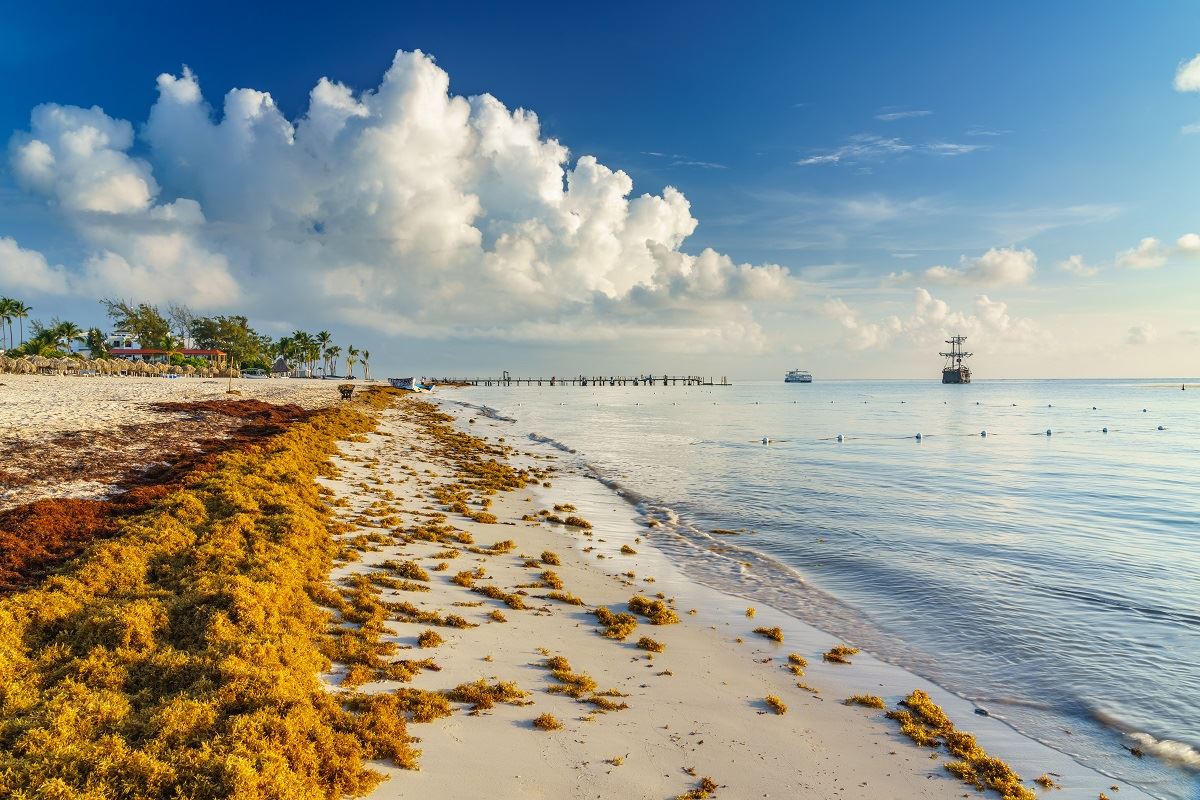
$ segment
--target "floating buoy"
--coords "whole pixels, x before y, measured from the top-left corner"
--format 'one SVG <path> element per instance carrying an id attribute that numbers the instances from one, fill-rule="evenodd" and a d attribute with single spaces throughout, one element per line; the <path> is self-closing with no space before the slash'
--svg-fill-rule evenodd
<path id="1" fill-rule="evenodd" d="M 1092 409 L 1093 410 L 1097 410 L 1097 407 L 1093 406 Z"/>
<path id="2" fill-rule="evenodd" d="M 1109 431 L 1110 430 L 1106 427 L 1102 428 L 1102 433 L 1103 433 L 1107 434 Z"/>
<path id="3" fill-rule="evenodd" d="M 1046 428 L 1045 435 L 1047 436 L 1051 436 L 1052 434 L 1052 430 L 1048 428 L 1047 430 Z"/>
<path id="4" fill-rule="evenodd" d="M 840 434 L 837 434 L 836 439 L 838 442 L 842 442 L 844 438 L 842 433 L 838 433 Z"/>
<path id="5" fill-rule="evenodd" d="M 977 402 L 975 403 L 977 406 L 981 404 L 980 403 L 979 401 L 975 401 Z"/>
<path id="6" fill-rule="evenodd" d="M 1147 413 L 1147 409 L 1145 408 L 1143 408 L 1142 412 L 1145 413 Z"/>
<path id="7" fill-rule="evenodd" d="M 922 438 L 922 434 L 918 432 L 915 436 L 916 441 L 921 441 L 923 437 Z"/>
<path id="8" fill-rule="evenodd" d="M 980 435 L 982 437 L 986 437 L 987 435 L 987 431 L 985 430 L 981 430 Z"/>
<path id="9" fill-rule="evenodd" d="M 769 444 L 772 440 L 768 437 L 763 437 L 761 441 L 762 441 L 762 444 Z"/>
<path id="10" fill-rule="evenodd" d="M 1165 427 L 1161 425 L 1157 427 L 1157 430 L 1161 431 L 1165 430 Z"/>
<path id="11" fill-rule="evenodd" d="M 1052 404 L 1047 404 L 1047 408 L 1052 407 Z"/>
<path id="12" fill-rule="evenodd" d="M 1012 403 L 1011 405 L 1012 407 L 1016 407 L 1017 405 L 1016 403 Z"/>

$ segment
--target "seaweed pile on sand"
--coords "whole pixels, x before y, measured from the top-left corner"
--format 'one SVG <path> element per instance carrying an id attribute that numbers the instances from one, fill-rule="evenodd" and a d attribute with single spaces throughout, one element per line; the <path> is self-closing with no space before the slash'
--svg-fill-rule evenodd
<path id="1" fill-rule="evenodd" d="M 172 422 L 129 427 L 102 435 L 60 437 L 19 456 L 9 452 L 5 458 L 20 467 L 22 483 L 38 485 L 85 477 L 91 482 L 108 486 L 108 495 L 102 499 L 42 498 L 0 511 L 0 595 L 30 585 L 84 551 L 93 540 L 114 534 L 124 518 L 143 512 L 165 496 L 212 469 L 220 453 L 249 448 L 307 418 L 309 412 L 297 406 L 275 405 L 255 400 L 219 400 L 188 403 L 158 403 L 153 409 L 181 417 Z M 137 453 L 126 453 L 121 442 L 139 443 Z"/>
<path id="2" fill-rule="evenodd" d="M 314 478 L 327 471 L 338 441 L 368 432 L 376 423 L 370 411 L 391 403 L 390 393 L 372 391 L 356 404 L 320 411 L 257 444 L 216 457 L 209 468 L 138 514 L 121 519 L 109 539 L 93 542 L 86 554 L 37 586 L 0 600 L 0 796 L 90 799 L 332 797 L 366 792 L 383 778 L 363 762 L 383 758 L 414 768 L 418 755 L 407 732 L 402 695 L 329 694 L 317 676 L 329 663 L 322 650 L 330 630 L 330 615 L 317 604 L 337 549 Z"/>
<path id="3" fill-rule="evenodd" d="M 1036 800 L 1037 794 L 1022 784 L 1020 775 L 1001 759 L 993 757 L 981 748 L 972 734 L 958 730 L 942 709 L 922 690 L 916 689 L 900 703 L 902 708 L 887 712 L 886 716 L 898 722 L 902 732 L 917 745 L 934 748 L 944 745 L 946 749 L 956 760 L 943 764 L 947 771 L 978 790 L 993 789 L 1000 793 L 1002 800 Z"/>

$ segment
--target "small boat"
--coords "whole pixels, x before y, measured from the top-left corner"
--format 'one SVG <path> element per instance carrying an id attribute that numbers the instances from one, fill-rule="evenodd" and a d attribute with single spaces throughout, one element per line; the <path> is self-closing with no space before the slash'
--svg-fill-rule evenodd
<path id="1" fill-rule="evenodd" d="M 812 383 L 813 379 L 811 373 L 805 370 L 794 369 L 787 372 L 785 379 L 785 383 Z"/>
<path id="2" fill-rule="evenodd" d="M 407 377 L 405 378 L 389 378 L 387 382 L 394 388 L 406 391 L 419 391 L 420 387 L 416 383 L 415 377 Z"/>
<path id="3" fill-rule="evenodd" d="M 264 369 L 250 369 L 241 371 L 240 376 L 245 379 L 266 379 L 270 376 Z"/>

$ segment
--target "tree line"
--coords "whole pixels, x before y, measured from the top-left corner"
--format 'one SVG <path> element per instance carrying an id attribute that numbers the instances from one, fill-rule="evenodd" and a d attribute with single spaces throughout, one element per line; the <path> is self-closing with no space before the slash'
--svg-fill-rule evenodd
<path id="1" fill-rule="evenodd" d="M 169 304 L 164 314 L 157 305 L 105 298 L 100 301 L 116 332 L 125 336 L 122 346 L 129 347 L 135 342 L 142 348 L 163 350 L 173 365 L 208 366 L 202 358 L 184 356 L 184 349 L 222 350 L 239 369 L 270 369 L 280 356 L 290 368 L 303 368 L 315 374 L 319 363 L 326 375 L 335 375 L 344 352 L 348 377 L 353 377 L 356 366 L 362 363 L 365 379 L 370 377 L 370 352 L 348 345 L 344 351 L 326 330 L 313 334 L 300 330 L 278 339 L 258 333 L 250 325 L 247 317 L 242 315 L 198 316 L 183 304 Z M 80 357 L 73 351 L 76 343 L 87 349 L 94 360 L 112 358 L 106 336 L 99 328 L 82 329 L 74 323 L 54 317 L 48 322 L 31 319 L 27 338 L 25 321 L 30 319 L 33 307 L 14 298 L 0 297 L 0 352 L 12 356 L 40 356 L 49 358 Z"/>

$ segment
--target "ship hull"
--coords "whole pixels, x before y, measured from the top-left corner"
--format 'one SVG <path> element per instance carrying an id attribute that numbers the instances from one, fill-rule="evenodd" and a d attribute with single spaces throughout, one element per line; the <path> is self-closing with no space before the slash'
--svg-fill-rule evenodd
<path id="1" fill-rule="evenodd" d="M 942 379 L 942 384 L 965 384 L 971 382 L 971 374 L 969 369 L 965 367 L 949 368 L 943 370 Z"/>
<path id="2" fill-rule="evenodd" d="M 806 377 L 792 378 L 785 378 L 785 383 L 812 383 L 812 376 L 804 376 Z"/>

